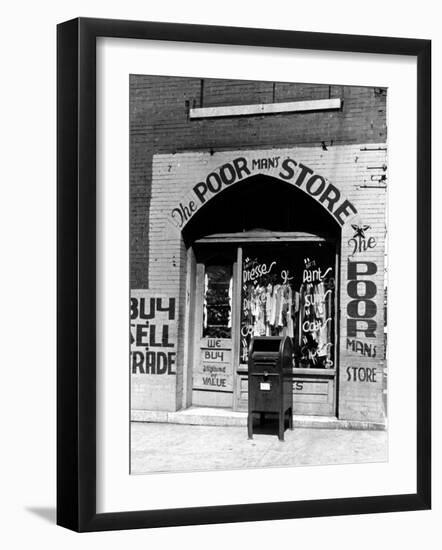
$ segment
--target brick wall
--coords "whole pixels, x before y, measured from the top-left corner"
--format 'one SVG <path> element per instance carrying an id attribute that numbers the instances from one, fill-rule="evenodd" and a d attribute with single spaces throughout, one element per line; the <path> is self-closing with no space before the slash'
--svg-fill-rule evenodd
<path id="1" fill-rule="evenodd" d="M 130 75 L 130 134 L 131 260 L 130 271 L 132 288 L 149 288 L 148 265 L 149 218 L 152 174 L 152 156 L 158 153 L 177 153 L 185 151 L 211 151 L 296 146 L 318 147 L 321 142 L 340 144 L 386 142 L 386 97 L 385 90 L 374 88 L 285 83 L 234 81 L 228 80 Z M 342 98 L 343 105 L 340 111 L 296 113 L 215 119 L 189 120 L 188 113 L 190 107 L 211 106 L 328 98 Z"/>
<path id="2" fill-rule="evenodd" d="M 151 291 L 176 297 L 179 310 L 179 318 L 177 349 L 176 405 L 178 409 L 183 392 L 184 354 L 186 336 L 184 332 L 186 251 L 183 244 L 182 227 L 176 227 L 175 219 L 171 214 L 180 204 L 187 205 L 197 182 L 204 181 L 208 174 L 218 171 L 240 155 L 247 163 L 252 177 L 261 174 L 280 179 L 283 159 L 291 158 L 307 166 L 337 188 L 341 195 L 340 204 L 347 200 L 355 206 L 357 213 L 351 212 L 342 227 L 341 237 L 339 352 L 338 413 L 341 419 L 382 422 L 384 418 L 382 398 L 383 352 L 383 300 L 384 278 L 385 224 L 384 217 L 386 194 L 382 178 L 385 173 L 386 152 L 383 144 L 363 144 L 334 146 L 325 151 L 320 147 L 295 147 L 290 149 L 242 150 L 213 153 L 194 152 L 154 155 L 153 171 L 148 270 Z M 258 168 L 252 159 L 277 156 L 281 159 L 278 167 Z M 168 393 L 167 403 L 170 403 L 170 378 L 166 378 L 163 388 L 157 386 L 156 391 Z M 216 194 L 207 194 L 202 208 L 210 208 L 210 201 Z M 364 238 L 359 239 L 356 228 L 362 228 Z M 289 181 L 296 187 L 296 173 Z M 314 197 L 323 208 L 319 195 Z M 241 185 L 240 179 L 231 185 Z"/>
<path id="3" fill-rule="evenodd" d="M 178 319 L 176 376 L 155 378 L 151 388 L 149 379 L 144 380 L 148 394 L 155 394 L 154 402 L 150 407 L 141 391 L 133 400 L 133 407 L 166 410 L 178 410 L 183 402 L 185 370 L 185 287 L 186 253 L 181 232 L 172 221 L 171 211 L 182 203 L 187 205 L 194 185 L 225 164 L 240 156 L 250 160 L 269 156 L 290 157 L 307 165 L 339 189 L 343 197 L 356 206 L 358 213 L 344 221 L 341 244 L 339 349 L 338 414 L 343 419 L 382 422 L 384 417 L 382 404 L 384 259 L 385 241 L 386 111 L 386 93 L 382 89 L 264 82 L 260 83 L 157 77 L 133 75 L 130 80 L 131 240 L 131 287 L 176 297 Z M 342 110 L 334 111 L 198 120 L 188 120 L 188 108 L 265 102 L 330 98 L 343 98 Z M 277 169 L 254 170 L 258 173 L 280 177 L 280 165 Z M 353 226 L 367 228 L 362 242 Z"/>

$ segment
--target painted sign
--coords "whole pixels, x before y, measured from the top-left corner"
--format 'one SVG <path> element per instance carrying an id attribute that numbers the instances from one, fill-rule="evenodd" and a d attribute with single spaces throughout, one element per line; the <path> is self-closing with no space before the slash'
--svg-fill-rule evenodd
<path id="1" fill-rule="evenodd" d="M 206 338 L 201 340 L 200 356 L 194 369 L 193 389 L 227 392 L 233 392 L 233 375 L 232 362 L 231 339 Z"/>
<path id="2" fill-rule="evenodd" d="M 346 368 L 347 377 L 347 381 L 375 383 L 379 381 L 376 379 L 377 371 L 376 367 L 360 367 L 350 366 Z"/>
<path id="3" fill-rule="evenodd" d="M 207 175 L 204 180 L 196 183 L 192 188 L 191 193 L 169 212 L 170 219 L 175 227 L 182 229 L 199 209 L 203 205 L 217 194 L 226 188 L 246 178 L 266 171 L 275 177 L 291 183 L 304 191 L 316 200 L 331 213 L 341 226 L 345 224 L 347 220 L 357 214 L 357 210 L 353 203 L 343 197 L 341 191 L 322 175 L 317 173 L 310 167 L 290 157 L 280 158 L 279 156 L 271 158 L 254 158 L 238 157 L 221 165 Z"/>
<path id="4" fill-rule="evenodd" d="M 348 302 L 347 309 L 347 336 L 350 338 L 357 338 L 361 336 L 368 338 L 376 338 L 377 323 L 375 319 L 377 312 L 377 305 L 373 299 L 377 293 L 377 285 L 369 278 L 377 273 L 377 266 L 374 262 L 356 261 L 352 261 L 348 260 L 347 275 L 348 279 L 347 290 L 348 296 L 352 299 Z"/>
<path id="5" fill-rule="evenodd" d="M 176 298 L 153 293 L 148 290 L 132 290 L 130 302 L 130 361 L 132 374 L 161 375 L 176 375 L 176 341 L 177 337 L 176 310 Z"/>
<path id="6" fill-rule="evenodd" d="M 377 243 L 375 237 L 371 236 L 366 238 L 365 232 L 371 227 L 368 225 L 359 226 L 351 223 L 351 227 L 354 229 L 355 233 L 352 238 L 348 240 L 348 245 L 352 250 L 350 256 L 353 256 L 357 253 L 361 253 L 365 252 L 370 249 L 375 248 Z"/>

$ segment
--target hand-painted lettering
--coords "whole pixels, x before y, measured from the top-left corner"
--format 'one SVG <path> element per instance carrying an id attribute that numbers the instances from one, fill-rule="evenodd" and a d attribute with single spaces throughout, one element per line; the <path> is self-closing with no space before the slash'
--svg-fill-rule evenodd
<path id="1" fill-rule="evenodd" d="M 377 372 L 376 371 L 376 367 L 354 367 L 350 366 L 346 368 L 347 376 L 347 381 L 377 383 L 376 376 Z"/>
<path id="2" fill-rule="evenodd" d="M 130 333 L 131 355 L 131 368 L 133 374 L 143 374 L 170 375 L 175 374 L 174 367 L 176 360 L 176 353 L 168 350 L 175 347 L 176 329 L 176 301 L 175 297 L 149 296 L 149 290 L 135 290 L 131 298 L 130 318 L 131 316 Z"/>
<path id="3" fill-rule="evenodd" d="M 376 274 L 377 270 L 377 265 L 372 262 L 349 261 L 347 271 L 348 280 L 347 289 L 348 296 L 353 299 L 347 305 L 347 313 L 349 318 L 347 320 L 347 336 L 350 338 L 357 338 L 360 332 L 367 338 L 373 338 L 376 336 L 377 322 L 373 319 L 377 313 L 377 305 L 372 299 L 377 295 L 377 288 L 374 282 L 366 279 L 359 279 L 360 275 L 366 277 Z"/>
<path id="4" fill-rule="evenodd" d="M 333 215 L 340 225 L 344 225 L 349 217 L 358 212 L 355 206 L 347 199 L 342 200 L 341 192 L 323 176 L 315 173 L 312 168 L 289 157 L 282 159 L 277 156 L 273 157 L 253 158 L 248 161 L 245 157 L 237 157 L 209 173 L 204 180 L 200 181 L 193 186 L 192 190 L 195 200 L 189 200 L 182 202 L 170 211 L 170 216 L 175 226 L 182 229 L 197 210 L 211 198 L 227 187 L 251 175 L 253 171 L 272 170 L 279 169 L 276 176 L 283 180 L 292 182 L 297 188 L 305 187 L 305 192 L 322 204 Z"/>
<path id="5" fill-rule="evenodd" d="M 360 354 L 360 355 L 365 357 L 376 358 L 376 346 L 377 345 L 363 342 L 361 340 L 351 339 L 347 338 L 346 343 L 346 349 Z"/>

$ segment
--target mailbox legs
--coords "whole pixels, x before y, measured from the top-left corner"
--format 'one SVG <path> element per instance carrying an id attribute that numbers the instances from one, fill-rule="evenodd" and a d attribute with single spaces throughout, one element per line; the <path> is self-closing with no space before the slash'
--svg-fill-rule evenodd
<path id="1" fill-rule="evenodd" d="M 251 412 L 249 412 L 248 417 L 248 439 L 253 439 L 253 413 Z"/>
<path id="2" fill-rule="evenodd" d="M 293 430 L 293 408 L 289 408 L 285 411 L 280 411 L 278 414 L 278 438 L 280 441 L 284 441 L 285 425 L 285 417 L 288 413 L 288 426 L 290 430 Z M 253 412 L 249 412 L 247 419 L 248 439 L 253 439 Z M 261 427 L 264 423 L 265 413 L 261 412 L 259 414 L 259 421 Z"/>
<path id="3" fill-rule="evenodd" d="M 285 416 L 285 412 L 284 411 L 280 411 L 279 413 L 278 432 L 278 438 L 280 441 L 284 441 Z"/>

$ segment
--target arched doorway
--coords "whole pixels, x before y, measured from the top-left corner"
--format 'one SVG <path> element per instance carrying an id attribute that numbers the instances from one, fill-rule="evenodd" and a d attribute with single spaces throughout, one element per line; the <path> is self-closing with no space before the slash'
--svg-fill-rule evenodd
<path id="1" fill-rule="evenodd" d="M 340 227 L 327 210 L 311 197 L 291 184 L 269 176 L 257 175 L 246 179 L 223 191 L 197 212 L 183 230 L 183 238 L 188 250 L 188 324 L 187 373 L 185 405 L 224 407 L 245 411 L 247 404 L 247 361 L 248 345 L 252 335 L 289 335 L 294 342 L 293 373 L 294 409 L 298 414 L 335 415 L 338 365 L 338 295 Z"/>

